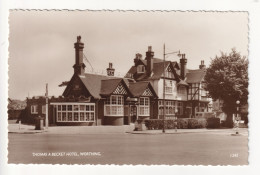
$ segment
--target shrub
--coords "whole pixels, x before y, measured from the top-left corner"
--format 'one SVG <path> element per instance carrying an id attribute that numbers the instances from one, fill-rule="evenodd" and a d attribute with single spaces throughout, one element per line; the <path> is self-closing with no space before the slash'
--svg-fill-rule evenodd
<path id="1" fill-rule="evenodd" d="M 219 128 L 220 126 L 220 118 L 215 118 L 211 117 L 213 118 L 208 118 L 207 121 L 207 128 Z"/>
<path id="2" fill-rule="evenodd" d="M 178 127 L 178 129 L 187 129 L 188 127 L 188 122 L 189 118 L 179 118 L 181 119 L 177 119 Z"/>
<path id="3" fill-rule="evenodd" d="M 177 119 L 177 128 L 180 129 L 190 129 L 201 128 L 205 128 L 207 125 L 207 123 L 206 119 L 202 118 L 197 118 L 199 119 L 193 118 L 181 118 Z M 137 121 L 140 122 L 144 122 L 148 130 L 158 130 L 163 128 L 163 120 L 161 119 L 149 119 L 151 120 Z M 165 119 L 165 129 L 175 129 L 175 120 L 171 120 L 167 119 L 166 121 Z"/>

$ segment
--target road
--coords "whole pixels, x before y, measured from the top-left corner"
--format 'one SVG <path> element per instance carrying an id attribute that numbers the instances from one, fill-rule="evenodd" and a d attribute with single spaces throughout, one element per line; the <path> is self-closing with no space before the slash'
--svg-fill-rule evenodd
<path id="1" fill-rule="evenodd" d="M 103 134 L 61 135 L 44 133 L 36 134 L 17 134 L 9 133 L 8 163 L 20 163 L 27 164 L 31 163 L 38 164 L 125 164 L 146 164 L 195 165 L 248 165 L 248 136 L 232 136 L 223 132 L 219 133 L 210 132 L 212 133 L 161 134 L 153 134 L 149 135 L 141 134 Z"/>

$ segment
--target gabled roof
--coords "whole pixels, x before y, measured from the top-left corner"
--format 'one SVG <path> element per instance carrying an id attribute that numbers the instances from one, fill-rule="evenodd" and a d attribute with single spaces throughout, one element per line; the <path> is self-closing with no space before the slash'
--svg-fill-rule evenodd
<path id="1" fill-rule="evenodd" d="M 176 84 L 180 86 L 181 85 L 185 86 L 189 86 L 186 82 L 180 79 L 180 81 Z"/>
<path id="2" fill-rule="evenodd" d="M 137 67 L 133 66 L 129 69 L 128 73 L 132 74 L 137 81 L 143 80 L 154 79 L 160 79 L 164 71 L 164 64 L 163 60 L 157 58 L 153 58 L 153 65 L 152 76 L 147 76 L 147 74 L 145 73 L 137 74 Z M 165 61 L 165 67 L 166 69 L 169 65 L 170 64 L 174 69 L 174 67 L 178 69 L 179 69 L 179 66 L 177 62 Z M 141 60 L 145 65 L 147 64 L 147 60 Z M 177 75 L 176 73 L 175 77 Z"/>
<path id="3" fill-rule="evenodd" d="M 146 89 L 149 88 L 152 92 L 155 97 L 157 97 L 157 95 L 150 83 L 151 82 L 142 81 L 140 82 L 130 82 L 129 85 L 129 89 L 132 94 L 134 97 L 138 97 L 142 96 Z"/>
<path id="4" fill-rule="evenodd" d="M 116 79 L 112 79 L 102 80 L 101 82 L 101 86 L 100 95 L 105 95 L 103 96 L 111 95 L 120 83 L 122 82 L 126 88 L 127 90 L 127 85 L 125 83 L 122 78 L 118 78 Z"/>
<path id="5" fill-rule="evenodd" d="M 102 98 L 100 97 L 101 85 L 101 81 L 104 80 L 114 78 L 116 77 L 112 77 L 101 75 L 99 75 L 86 73 L 84 75 L 86 76 L 79 76 L 79 77 L 82 81 L 85 86 L 91 95 L 95 98 Z"/>
<path id="6" fill-rule="evenodd" d="M 189 83 L 201 83 L 199 82 L 203 81 L 204 77 L 206 74 L 206 70 L 204 69 L 197 69 L 195 70 L 188 70 L 188 73 L 186 75 L 186 82 Z"/>
<path id="7" fill-rule="evenodd" d="M 126 91 L 129 93 L 130 93 L 127 87 L 129 82 L 126 80 L 122 78 L 111 77 L 109 76 L 100 75 L 85 73 L 84 76 L 79 76 L 86 88 L 89 92 L 94 98 L 101 98 L 101 96 L 105 95 L 109 95 L 113 93 L 113 92 L 120 83 L 121 83 L 126 87 Z"/>

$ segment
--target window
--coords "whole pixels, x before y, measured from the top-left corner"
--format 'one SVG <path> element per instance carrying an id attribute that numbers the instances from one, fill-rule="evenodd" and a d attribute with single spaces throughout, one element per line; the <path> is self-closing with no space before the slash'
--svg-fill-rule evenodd
<path id="1" fill-rule="evenodd" d="M 170 94 L 174 93 L 173 92 L 173 82 L 170 80 L 165 80 L 165 93 Z"/>
<path id="2" fill-rule="evenodd" d="M 138 65 L 137 68 L 137 73 L 144 73 L 145 72 L 145 68 L 144 65 Z"/>
<path id="3" fill-rule="evenodd" d="M 185 95 L 186 93 L 186 88 L 182 86 L 179 86 L 177 90 L 178 95 L 179 94 L 181 94 Z"/>
<path id="4" fill-rule="evenodd" d="M 139 102 L 139 115 L 142 116 L 149 116 L 150 114 L 150 107 L 149 98 L 147 97 L 140 97 Z"/>
<path id="5" fill-rule="evenodd" d="M 183 113 L 183 102 L 178 102 L 178 106 L 177 107 L 179 116 L 180 115 L 184 114 Z"/>
<path id="6" fill-rule="evenodd" d="M 38 114 L 38 105 L 32 105 L 31 108 L 31 114 Z"/>
<path id="7" fill-rule="evenodd" d="M 176 103 L 176 101 L 165 101 L 165 115 L 174 115 L 175 113 L 175 109 L 177 108 Z M 163 115 L 164 106 L 163 104 L 163 100 L 160 100 L 159 103 L 159 115 Z"/>
<path id="8" fill-rule="evenodd" d="M 110 97 L 106 99 L 104 107 L 105 112 L 104 110 L 106 116 L 123 116 L 124 114 L 124 99 L 123 99 L 124 97 L 120 95 L 111 95 Z"/>
<path id="9" fill-rule="evenodd" d="M 95 113 L 94 109 L 95 104 L 93 103 L 79 104 L 75 104 L 67 104 L 57 105 L 57 122 L 94 122 L 95 118 Z"/>
<path id="10" fill-rule="evenodd" d="M 42 105 L 42 114 L 46 114 L 46 105 Z"/>

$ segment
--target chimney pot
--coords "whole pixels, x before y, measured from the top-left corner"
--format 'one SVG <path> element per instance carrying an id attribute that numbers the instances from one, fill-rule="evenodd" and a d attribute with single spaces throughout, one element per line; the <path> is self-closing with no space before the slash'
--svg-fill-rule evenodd
<path id="1" fill-rule="evenodd" d="M 152 52 L 152 46 L 148 46 L 148 52 Z"/>
<path id="2" fill-rule="evenodd" d="M 74 43 L 75 53 L 75 63 L 73 67 L 74 69 L 74 73 L 80 75 L 84 74 L 85 72 L 85 64 L 83 62 L 83 53 L 84 43 L 81 42 L 81 36 L 77 36 L 77 41 L 78 42 Z"/>
<path id="3" fill-rule="evenodd" d="M 107 75 L 110 76 L 114 76 L 115 69 L 113 68 L 113 64 L 111 63 L 109 63 L 109 67 L 107 69 Z"/>
<path id="4" fill-rule="evenodd" d="M 181 68 L 180 73 L 182 75 L 180 75 L 182 79 L 184 79 L 186 75 L 186 69 L 187 59 L 185 58 L 185 54 L 181 54 L 180 65 L 181 66 L 180 70 Z"/>
<path id="5" fill-rule="evenodd" d="M 152 50 L 152 46 L 148 46 L 148 51 L 146 53 L 147 66 L 146 69 L 147 76 L 150 76 L 152 71 L 153 71 L 153 60 L 154 52 Z"/>

